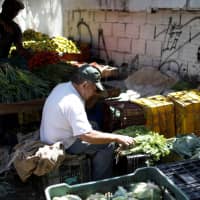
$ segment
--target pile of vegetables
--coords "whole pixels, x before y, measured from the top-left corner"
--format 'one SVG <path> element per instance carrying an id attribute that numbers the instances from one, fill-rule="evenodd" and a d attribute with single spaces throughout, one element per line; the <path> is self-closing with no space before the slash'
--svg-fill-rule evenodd
<path id="1" fill-rule="evenodd" d="M 22 38 L 23 36 L 23 41 L 28 41 L 32 40 L 36 41 L 40 41 L 49 39 L 49 36 L 46 34 L 36 31 L 32 29 L 26 29 L 23 33 Z"/>
<path id="2" fill-rule="evenodd" d="M 1 63 L 0 66 L 0 102 L 3 103 L 13 103 L 13 102 L 29 100 L 38 98 L 42 98 L 47 96 L 49 92 L 49 86 L 47 81 L 41 79 L 27 70 L 24 70 L 13 67 L 7 63 Z"/>
<path id="3" fill-rule="evenodd" d="M 129 136 L 134 137 L 135 141 L 135 144 L 130 146 L 127 148 L 120 146 L 118 149 L 118 154 L 121 156 L 133 154 L 141 154 L 139 153 L 147 154 L 149 155 L 151 160 L 150 162 L 158 161 L 163 157 L 164 157 L 170 153 L 171 145 L 170 143 L 170 146 L 166 138 L 162 135 L 158 133 L 151 131 L 147 129 L 143 126 L 129 126 L 127 128 L 115 131 L 116 133 Z"/>
<path id="4" fill-rule="evenodd" d="M 73 43 L 73 41 L 61 36 L 58 36 L 51 38 L 51 43 L 53 43 L 56 47 L 56 52 L 61 53 L 72 53 L 79 54 L 80 52 L 80 51 L 75 43 L 74 41 Z"/>
<path id="5" fill-rule="evenodd" d="M 28 63 L 28 67 L 31 72 L 33 69 L 40 68 L 42 66 L 49 64 L 55 64 L 59 62 L 60 60 L 60 58 L 58 54 L 59 53 L 46 51 L 36 52 L 29 60 Z"/>
<path id="6" fill-rule="evenodd" d="M 69 54 L 77 54 L 77 55 L 81 53 L 80 49 L 77 44 L 73 41 L 63 36 L 61 36 L 49 37 L 49 35 L 39 32 L 36 31 L 32 29 L 28 29 L 23 32 L 22 39 L 23 47 L 33 53 L 41 52 L 45 52 L 45 51 L 49 52 L 53 52 L 58 54 L 61 55 L 61 59 L 65 59 L 66 60 L 64 55 Z M 13 52 L 17 49 L 16 48 L 13 44 L 12 46 L 9 53 L 9 57 L 12 57 Z M 46 64 L 52 64 L 50 63 L 52 62 L 48 63 Z"/>
<path id="7" fill-rule="evenodd" d="M 177 91 L 188 90 L 193 89 L 197 87 L 197 85 L 191 82 L 183 81 L 185 80 L 181 80 L 179 81 L 172 86 L 171 89 Z"/>
<path id="8" fill-rule="evenodd" d="M 28 29 L 23 32 L 23 44 L 24 48 L 31 48 L 34 52 L 49 51 L 53 51 L 59 53 L 71 53 L 80 54 L 80 51 L 75 42 L 62 36 L 49 37 L 48 35 L 40 32 L 35 31 L 32 29 Z"/>
<path id="9" fill-rule="evenodd" d="M 139 182 L 137 183 L 133 183 L 126 187 L 120 186 L 118 186 L 118 189 L 112 195 L 112 192 L 109 192 L 105 194 L 99 193 L 89 195 L 85 200 L 130 200 L 128 199 L 137 200 L 151 200 L 149 199 L 155 200 L 159 200 L 163 199 L 162 195 L 162 191 L 159 186 L 151 182 Z M 59 197 L 54 197 L 53 200 L 83 200 L 82 198 L 77 195 L 70 194 Z"/>
<path id="10" fill-rule="evenodd" d="M 50 89 L 51 89 L 56 85 L 59 83 L 69 81 L 72 74 L 76 72 L 77 67 L 74 66 L 69 63 L 66 63 L 60 62 L 56 64 L 50 64 L 42 66 L 39 68 L 34 68 L 32 69 L 32 73 L 39 77 L 43 80 L 48 81 Z"/>
<path id="11" fill-rule="evenodd" d="M 162 199 L 162 192 L 159 186 L 151 182 L 140 182 L 131 184 L 126 188 L 122 187 L 123 186 L 118 186 L 118 189 L 114 194 L 112 198 L 112 200 L 123 200 L 134 199 L 143 200 L 147 199 L 160 200 Z"/>
<path id="12" fill-rule="evenodd" d="M 177 136 L 174 142 L 172 147 L 172 151 L 173 151 L 179 155 L 184 159 L 200 159 L 200 138 L 194 134 L 192 133 L 193 134 L 179 135 Z"/>
<path id="13" fill-rule="evenodd" d="M 134 126 L 129 126 L 123 129 L 115 130 L 115 133 L 123 135 L 127 135 L 133 137 L 137 136 L 138 135 L 144 135 L 149 133 L 150 131 L 149 129 L 144 126 L 140 125 L 135 125 L 137 126 L 132 125 Z"/>

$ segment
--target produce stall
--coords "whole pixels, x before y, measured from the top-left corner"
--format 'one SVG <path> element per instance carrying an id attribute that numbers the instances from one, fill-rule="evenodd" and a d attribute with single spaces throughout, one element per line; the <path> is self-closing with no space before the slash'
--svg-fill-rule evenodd
<path id="1" fill-rule="evenodd" d="M 27 49 L 31 56 L 26 59 L 15 54 L 15 47 L 13 46 L 10 51 L 9 59 L 0 63 L 0 137 L 1 135 L 0 158 L 1 180 L 0 189 L 7 191 L 1 195 L 0 198 L 5 196 L 8 198 L 24 199 L 26 192 L 21 191 L 20 188 L 23 188 L 31 193 L 30 199 L 38 199 L 43 198 L 43 193 L 42 188 L 37 188 L 38 182 L 42 181 L 33 176 L 26 184 L 21 183 L 13 167 L 8 163 L 12 163 L 12 158 L 11 154 L 14 146 L 21 142 L 20 138 L 28 138 L 27 136 L 31 132 L 39 129 L 41 117 L 41 112 L 46 98 L 53 87 L 58 83 L 68 80 L 71 75 L 77 69 L 77 65 L 71 63 L 73 60 L 81 62 L 82 61 L 86 62 L 89 57 L 89 49 L 87 45 L 81 44 L 79 49 L 73 41 L 63 37 L 49 37 L 48 35 L 29 29 L 23 32 L 23 46 Z M 80 49 L 85 50 L 82 54 Z M 74 162 L 76 166 L 81 166 Z M 35 137 L 36 133 L 32 136 Z"/>
<path id="2" fill-rule="evenodd" d="M 16 54 L 14 45 L 10 50 L 9 58 L 5 60 L 1 60 L 0 67 L 0 134 L 2 139 L 1 142 L 2 145 L 9 145 L 10 148 L 17 144 L 17 135 L 20 131 L 25 134 L 38 129 L 40 124 L 42 108 L 46 98 L 53 87 L 58 83 L 68 79 L 77 67 L 74 65 L 66 63 L 74 59 L 81 60 L 81 52 L 74 42 L 63 37 L 55 37 L 51 38 L 47 35 L 40 32 L 37 32 L 31 29 L 29 29 L 23 32 L 23 46 L 29 53 L 29 57 L 22 57 Z M 85 54 L 86 52 L 85 59 L 87 59 L 89 54 L 89 49 L 88 51 L 84 45 Z"/>
<path id="3" fill-rule="evenodd" d="M 200 102 L 200 95 L 198 90 L 177 92 L 160 95 L 132 98 L 129 96 L 127 100 L 120 99 L 121 92 L 119 88 L 115 87 L 108 87 L 106 94 L 94 96 L 91 101 L 86 103 L 87 109 L 91 108 L 99 101 L 104 105 L 101 111 L 103 114 L 103 125 L 102 129 L 107 132 L 112 132 L 123 135 L 128 135 L 134 137 L 136 144 L 127 148 L 120 146 L 116 146 L 114 172 L 115 176 L 131 173 L 122 177 L 115 177 L 110 179 L 97 182 L 91 182 L 76 186 L 71 186 L 57 183 L 63 182 L 71 185 L 78 183 L 87 182 L 91 180 L 90 174 L 92 166 L 90 159 L 84 156 L 76 157 L 72 158 L 68 161 L 62 163 L 61 167 L 43 177 L 35 177 L 34 190 L 39 184 L 40 190 L 32 199 L 43 198 L 41 190 L 50 185 L 57 184 L 46 189 L 46 199 L 56 200 L 58 196 L 69 194 L 71 193 L 85 197 L 101 191 L 100 197 L 104 198 L 106 192 L 108 199 L 121 199 L 120 191 L 127 198 L 127 190 L 138 182 L 151 187 L 146 189 L 156 188 L 156 191 L 152 198 L 162 193 L 164 199 L 188 199 L 184 192 L 156 168 L 149 167 L 164 163 L 200 157 L 198 151 L 200 147 L 197 136 L 200 130 L 199 126 L 200 112 L 199 108 Z M 23 32 L 23 45 L 29 51 L 31 55 L 28 60 L 24 60 L 15 56 L 15 47 L 13 46 L 10 52 L 10 62 L 0 64 L 0 115 L 3 119 L 4 115 L 13 114 L 17 116 L 17 123 L 21 126 L 27 123 L 30 129 L 35 128 L 30 125 L 31 120 L 25 120 L 25 113 L 40 113 L 36 120 L 40 123 L 41 111 L 46 98 L 53 87 L 58 83 L 69 80 L 70 76 L 75 73 L 78 67 L 85 63 L 89 63 L 100 70 L 102 74 L 102 81 L 106 83 L 110 80 L 122 79 L 131 72 L 129 67 L 125 68 L 115 67 L 98 63 L 91 59 L 90 54 L 91 50 L 89 45 L 85 43 L 81 43 L 61 36 L 51 36 L 29 29 Z M 177 134 L 186 134 L 192 134 L 186 138 L 180 137 Z M 16 133 L 22 131 L 21 127 L 17 127 Z M 138 197 L 134 189 L 132 197 Z M 197 181 L 189 177 L 192 184 Z M 181 90 L 178 86 L 174 84 L 174 88 Z M 184 151 L 185 146 L 190 151 Z M 185 176 L 180 176 L 186 182 Z M 162 168 L 164 173 L 165 164 Z M 92 196 L 93 200 L 98 197 Z M 172 176 L 167 174 L 171 180 Z M 178 166 L 176 162 L 173 166 Z M 143 191 L 142 195 L 147 192 Z M 148 168 L 138 169 L 142 167 Z M 149 180 L 153 185 L 149 184 Z"/>

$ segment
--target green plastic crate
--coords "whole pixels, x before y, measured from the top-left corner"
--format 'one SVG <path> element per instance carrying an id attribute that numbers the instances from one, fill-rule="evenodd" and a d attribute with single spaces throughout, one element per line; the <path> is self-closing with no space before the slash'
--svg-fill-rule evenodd
<path id="1" fill-rule="evenodd" d="M 45 189 L 45 195 L 47 200 L 52 200 L 53 197 L 59 196 L 63 196 L 67 194 L 74 194 L 78 195 L 82 198 L 84 199 L 91 194 L 97 193 L 98 192 L 102 193 L 113 192 L 117 189 L 117 186 L 125 186 L 132 183 L 141 182 L 145 182 L 149 180 L 160 186 L 163 190 L 163 199 L 166 200 L 189 200 L 189 199 L 180 189 L 157 168 L 155 167 L 146 167 L 142 168 L 139 168 L 133 173 L 125 175 L 102 180 L 98 181 L 94 181 L 86 183 L 79 184 L 71 186 L 64 183 L 54 185 L 50 186 Z"/>

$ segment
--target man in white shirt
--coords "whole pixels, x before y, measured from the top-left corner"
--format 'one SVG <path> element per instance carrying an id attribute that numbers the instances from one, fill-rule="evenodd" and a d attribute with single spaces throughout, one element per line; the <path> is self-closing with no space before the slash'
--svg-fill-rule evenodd
<path id="1" fill-rule="evenodd" d="M 76 72 L 69 82 L 58 84 L 52 91 L 48 97 L 43 108 L 42 118 L 40 130 L 40 135 L 41 141 L 51 144 L 60 141 L 62 141 L 67 152 L 73 154 L 80 154 L 84 153 L 90 155 L 92 158 L 92 176 L 93 180 L 96 180 L 110 177 L 112 174 L 112 167 L 114 152 L 114 142 L 127 146 L 134 143 L 134 139 L 132 137 L 102 132 L 94 130 L 88 120 L 85 108 L 85 101 L 92 97 L 98 89 L 99 90 L 103 91 L 104 89 L 100 81 L 101 79 L 101 74 L 99 70 L 89 65 L 85 65 L 78 68 Z"/>

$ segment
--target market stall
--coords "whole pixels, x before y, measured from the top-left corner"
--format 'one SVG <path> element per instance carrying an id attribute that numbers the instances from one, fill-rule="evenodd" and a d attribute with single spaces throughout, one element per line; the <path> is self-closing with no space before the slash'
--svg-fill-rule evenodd
<path id="1" fill-rule="evenodd" d="M 63 34 L 53 36 L 30 28 L 23 30 L 23 47 L 28 51 L 28 57 L 18 56 L 14 44 L 10 50 L 8 60 L 0 63 L 0 135 L 1 139 L 0 154 L 0 180 L 4 180 L 0 185 L 0 198 L 21 199 L 28 197 L 23 194 L 31 193 L 27 200 L 56 200 L 72 195 L 77 195 L 73 198 L 94 199 L 99 198 L 113 200 L 132 198 L 144 199 L 155 198 L 186 200 L 190 199 L 194 200 L 199 198 L 199 187 L 198 172 L 200 153 L 200 142 L 199 138 L 200 130 L 200 94 L 198 86 L 199 82 L 199 52 L 193 52 L 199 48 L 195 39 L 198 39 L 199 33 L 194 22 L 198 19 L 197 13 L 190 13 L 193 18 L 186 20 L 189 15 L 183 12 L 176 14 L 177 6 L 172 6 L 175 10 L 165 13 L 164 9 L 160 12 L 160 7 L 150 8 L 148 5 L 148 11 L 132 12 L 139 4 L 129 8 L 133 2 L 128 5 L 124 1 L 119 3 L 109 1 L 98 3 L 94 1 L 90 6 L 86 3 L 83 7 L 91 6 L 92 10 L 82 10 L 77 0 L 73 5 L 72 0 L 68 8 L 63 8 L 63 27 Z M 46 99 L 54 87 L 59 83 L 68 81 L 83 64 L 89 64 L 101 72 L 101 81 L 106 91 L 93 95 L 86 103 L 87 116 L 92 126 L 101 131 L 134 138 L 134 144 L 127 147 L 119 144 L 115 144 L 113 168 L 113 176 L 106 180 L 91 182 L 91 172 L 94 167 L 89 156 L 85 155 L 74 155 L 68 154 L 65 158 L 62 144 L 49 145 L 37 143 L 42 111 Z M 52 10 L 51 17 L 58 16 L 57 8 L 52 1 L 39 14 L 44 14 L 50 7 Z M 34 3 L 26 2 L 26 6 L 30 8 L 23 17 L 31 13 Z M 37 15 L 33 16 L 35 28 L 41 26 L 37 20 Z M 184 8 L 191 6 L 189 2 L 184 4 Z M 179 19 L 179 23 L 173 21 L 173 15 L 175 19 Z M 56 28 L 50 27 L 51 33 Z M 75 10 L 67 9 L 75 6 Z M 183 14 L 187 16 L 182 19 Z M 138 188 L 143 190 L 138 192 Z"/>

